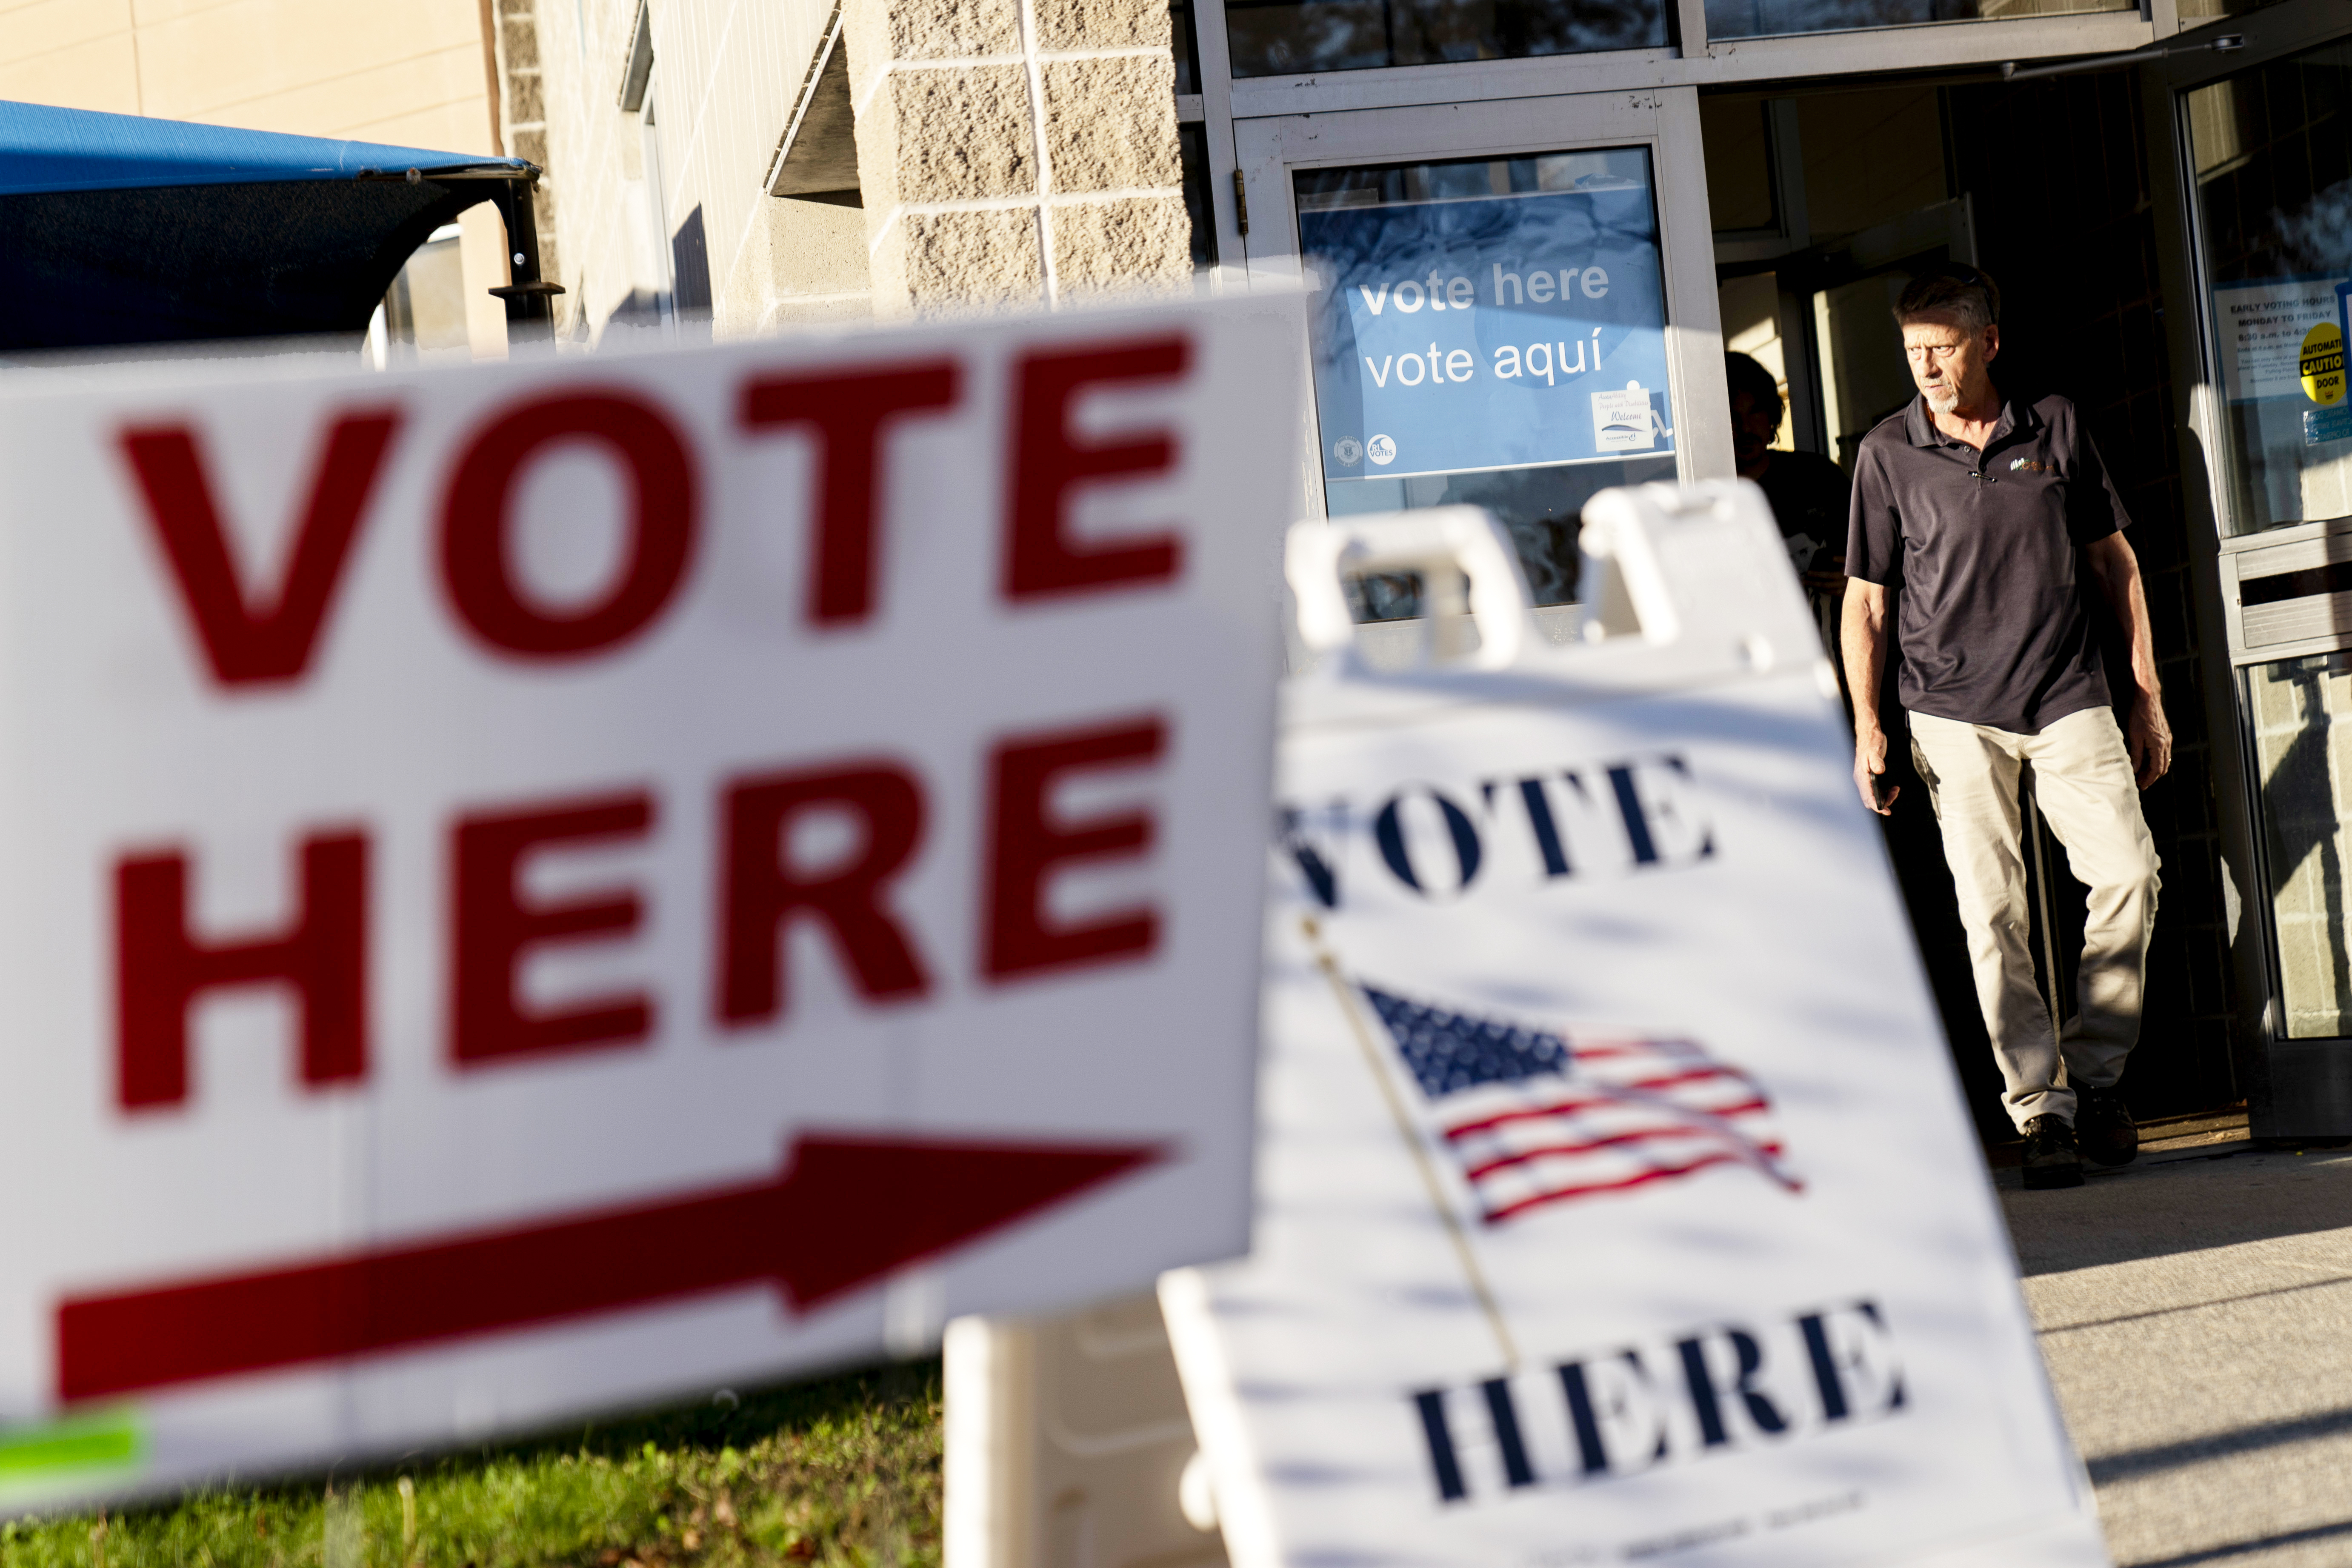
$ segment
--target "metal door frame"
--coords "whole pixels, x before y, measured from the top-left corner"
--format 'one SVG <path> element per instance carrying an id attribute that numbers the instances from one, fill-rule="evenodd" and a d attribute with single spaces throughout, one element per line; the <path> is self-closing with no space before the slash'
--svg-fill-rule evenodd
<path id="1" fill-rule="evenodd" d="M 2249 549 L 2352 533 L 2352 518 L 2310 522 L 2232 539 L 2222 534 L 2223 478 L 2213 467 L 2229 450 L 2209 284 L 2202 266 L 2201 226 L 2185 97 L 2196 88 L 2352 34 L 2352 14 L 2337 0 L 2284 0 L 2261 10 L 2185 30 L 2143 72 L 2143 102 L 2148 126 L 2161 298 L 2172 303 L 2165 323 L 2181 446 L 2182 500 L 2201 652 L 2200 665 L 2215 791 L 2224 895 L 2239 904 L 2230 950 L 2236 1000 L 2230 1047 L 2239 1085 L 2247 1097 L 2254 1136 L 2284 1138 L 2352 1135 L 2352 1042 L 2344 1037 L 2289 1039 L 2276 1010 L 2280 978 L 2259 812 L 2260 769 L 2250 722 L 2240 698 L 2240 668 L 2309 651 L 2300 644 L 2250 653 L 2242 648 L 2235 556 Z M 2352 647 L 2352 629 L 2328 640 L 2328 647 Z"/>
<path id="2" fill-rule="evenodd" d="M 1677 474 L 1683 481 L 1733 476 L 1734 468 L 1696 87 L 1239 119 L 1234 123 L 1237 178 L 1245 195 L 1247 225 L 1239 237 L 1249 286 L 1298 287 L 1303 274 L 1290 171 L 1307 168 L 1528 155 L 1638 145 L 1649 148 L 1665 291 L 1669 397 L 1675 421 Z M 1311 400 L 1301 453 L 1307 516 L 1326 516 L 1321 470 L 1319 415 Z"/>

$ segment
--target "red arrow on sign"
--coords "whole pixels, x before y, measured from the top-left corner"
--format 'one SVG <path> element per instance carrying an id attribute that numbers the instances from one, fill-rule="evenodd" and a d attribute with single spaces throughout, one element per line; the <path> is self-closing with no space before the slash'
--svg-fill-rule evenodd
<path id="1" fill-rule="evenodd" d="M 807 1309 L 1166 1155 L 1160 1146 L 1032 1144 L 819 1137 L 796 1139 L 777 1178 L 634 1206 L 597 1210 L 251 1273 L 182 1280 L 63 1301 L 58 1311 L 59 1399 L 73 1401 L 381 1352 L 627 1308 L 772 1279 L 797 1308 Z"/>

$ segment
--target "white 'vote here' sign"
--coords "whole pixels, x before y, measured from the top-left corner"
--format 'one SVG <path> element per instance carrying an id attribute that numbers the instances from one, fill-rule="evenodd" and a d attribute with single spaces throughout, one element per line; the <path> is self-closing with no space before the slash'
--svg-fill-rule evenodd
<path id="1" fill-rule="evenodd" d="M 1295 301 L 1255 301 L 371 376 L 238 364 L 17 374 L 0 397 L 0 1182 L 15 1195 L 0 1296 L 0 1500 L 144 1489 L 190 1477 L 402 1449 L 877 1352 L 886 1319 L 1052 1307 L 1139 1286 L 1167 1266 L 1243 1249 L 1275 601 L 1271 556 L 1298 412 L 1302 331 Z"/>

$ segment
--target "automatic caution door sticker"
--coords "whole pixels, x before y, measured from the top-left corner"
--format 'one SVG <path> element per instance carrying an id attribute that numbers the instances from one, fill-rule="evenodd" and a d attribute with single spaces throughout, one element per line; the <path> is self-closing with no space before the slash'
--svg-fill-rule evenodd
<path id="1" fill-rule="evenodd" d="M 2346 387 L 2343 331 L 2336 322 L 2315 324 L 2304 335 L 2297 366 L 2302 387 L 2306 399 L 2323 406 L 2332 406 L 2344 401 Z"/>

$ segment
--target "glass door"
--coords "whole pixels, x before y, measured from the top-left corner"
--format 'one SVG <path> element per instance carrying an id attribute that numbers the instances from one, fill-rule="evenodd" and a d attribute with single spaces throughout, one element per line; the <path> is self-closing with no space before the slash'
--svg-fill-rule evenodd
<path id="1" fill-rule="evenodd" d="M 1538 605 L 1564 605 L 1576 599 L 1579 515 L 1591 494 L 1613 485 L 1730 474 L 1730 446 L 1695 93 L 1681 91 L 1569 97 L 1244 121 L 1234 130 L 1249 224 L 1244 238 L 1251 279 L 1300 283 L 1308 292 L 1314 396 L 1307 508 L 1332 516 L 1467 502 L 1488 508 L 1510 529 Z M 1412 584 L 1374 582 L 1366 588 L 1371 619 L 1416 614 Z"/>
<path id="2" fill-rule="evenodd" d="M 2242 793 L 2252 886 L 2232 888 L 2253 917 L 2240 976 L 2249 1034 L 2268 1061 L 2255 1080 L 2254 1130 L 2277 1135 L 2352 1134 L 2352 952 L 2347 952 L 2347 865 L 2352 865 L 2352 402 L 2346 394 L 2347 300 L 2352 298 L 2352 14 L 2327 0 L 2294 1 L 2189 34 L 2166 83 L 2176 132 L 2201 372 L 2190 414 L 2219 541 L 2215 580 L 2229 653 L 2229 680 L 2246 773 Z"/>

